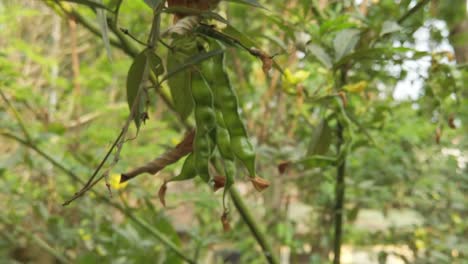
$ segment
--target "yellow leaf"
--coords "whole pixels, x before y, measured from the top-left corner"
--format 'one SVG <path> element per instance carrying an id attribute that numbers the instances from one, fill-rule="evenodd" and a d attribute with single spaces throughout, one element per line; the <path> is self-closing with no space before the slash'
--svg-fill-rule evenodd
<path id="1" fill-rule="evenodd" d="M 355 83 L 346 85 L 342 88 L 345 90 L 351 93 L 357 93 L 361 92 L 366 89 L 368 85 L 367 81 L 362 81 Z"/>
<path id="2" fill-rule="evenodd" d="M 302 70 L 300 70 L 294 73 L 294 77 L 295 77 L 297 82 L 300 83 L 304 81 L 310 76 L 310 72 Z"/>
<path id="3" fill-rule="evenodd" d="M 283 90 L 288 93 L 295 93 L 296 91 L 296 86 L 302 82 L 303 82 L 310 76 L 310 72 L 309 72 L 302 70 L 297 71 L 293 73 L 288 69 L 287 68 L 284 72 L 283 81 Z"/>
<path id="4" fill-rule="evenodd" d="M 425 244 L 423 240 L 417 239 L 415 241 L 415 245 L 417 249 L 423 249 L 425 248 Z"/>
<path id="5" fill-rule="evenodd" d="M 109 178 L 109 182 L 112 188 L 116 190 L 122 189 L 126 187 L 128 184 L 128 182 L 120 183 L 121 174 L 111 174 Z"/>

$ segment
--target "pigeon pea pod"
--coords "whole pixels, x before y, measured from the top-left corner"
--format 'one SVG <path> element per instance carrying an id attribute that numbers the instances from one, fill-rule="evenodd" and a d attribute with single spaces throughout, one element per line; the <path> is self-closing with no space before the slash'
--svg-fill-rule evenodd
<path id="1" fill-rule="evenodd" d="M 194 103 L 196 130 L 193 146 L 193 151 L 195 168 L 197 173 L 205 182 L 209 182 L 211 178 L 209 172 L 209 161 L 213 153 L 214 145 L 211 140 L 210 134 L 216 127 L 216 118 L 213 103 L 213 94 L 209 86 L 200 74 L 194 70 L 192 74 L 192 96 Z"/>
<path id="2" fill-rule="evenodd" d="M 232 86 L 224 66 L 224 54 L 222 54 L 213 58 L 212 63 L 204 63 L 201 68 L 202 72 L 207 79 L 214 96 L 214 105 L 221 112 L 225 126 L 228 131 L 230 138 L 230 146 L 233 153 L 244 165 L 247 169 L 251 178 L 255 177 L 256 171 L 255 163 L 256 157 L 254 149 L 248 138 L 247 132 L 240 116 L 238 100 L 237 96 Z M 217 49 L 222 47 L 216 42 L 212 40 L 211 47 Z"/>

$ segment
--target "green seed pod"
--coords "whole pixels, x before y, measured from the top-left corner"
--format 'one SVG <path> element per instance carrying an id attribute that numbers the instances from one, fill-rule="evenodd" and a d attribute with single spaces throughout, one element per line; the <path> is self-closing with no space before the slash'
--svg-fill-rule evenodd
<path id="1" fill-rule="evenodd" d="M 224 162 L 226 178 L 225 187 L 224 187 L 226 191 L 234 184 L 234 178 L 236 173 L 236 169 L 235 162 L 231 160 L 227 160 L 227 158 Z"/>
<path id="2" fill-rule="evenodd" d="M 196 104 L 202 106 L 200 105 L 207 106 L 213 106 L 213 94 L 211 90 L 209 85 L 207 83 L 203 78 L 200 73 L 195 70 L 192 73 L 192 96 L 195 103 Z"/>
<path id="3" fill-rule="evenodd" d="M 234 154 L 247 168 L 251 177 L 255 177 L 255 152 L 253 147 L 248 138 L 247 132 L 240 116 L 237 96 L 231 84 L 227 73 L 224 66 L 224 54 L 214 57 L 210 63 L 205 62 L 201 67 L 202 72 L 205 77 L 209 78 L 208 81 L 210 83 L 214 98 L 214 105 L 221 113 L 224 120 L 223 125 L 228 131 L 231 142 L 231 149 Z M 210 43 L 213 48 L 222 48 L 215 40 Z M 220 139 L 225 135 L 222 135 L 223 131 L 218 132 Z M 218 66 L 222 64 L 222 68 Z"/>
<path id="4" fill-rule="evenodd" d="M 213 149 L 211 141 L 208 135 L 198 133 L 195 137 L 194 142 L 193 151 L 195 167 L 196 172 L 205 182 L 209 182 L 210 178 L 209 169 L 209 161 L 211 157 Z"/>
<path id="5" fill-rule="evenodd" d="M 215 114 L 212 108 L 200 106 L 201 107 L 196 107 L 195 112 L 195 118 L 197 122 L 197 127 L 201 133 L 203 131 L 208 132 L 215 128 L 216 124 L 216 119 Z"/>
<path id="6" fill-rule="evenodd" d="M 231 148 L 235 155 L 246 167 L 250 175 L 248 176 L 252 177 L 255 177 L 256 173 L 255 158 L 255 152 L 253 147 L 249 141 L 246 137 L 234 137 L 232 138 L 231 139 Z"/>

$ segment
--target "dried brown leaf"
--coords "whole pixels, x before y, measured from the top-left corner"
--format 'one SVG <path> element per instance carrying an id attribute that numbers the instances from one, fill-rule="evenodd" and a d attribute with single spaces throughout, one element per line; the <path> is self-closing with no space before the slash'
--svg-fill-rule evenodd
<path id="1" fill-rule="evenodd" d="M 343 106 L 343 107 L 347 107 L 348 102 L 346 94 L 342 91 L 341 90 L 338 94 L 338 95 L 340 98 L 342 102 Z"/>
<path id="2" fill-rule="evenodd" d="M 283 162 L 278 165 L 278 170 L 280 174 L 283 174 L 290 165 L 290 162 L 288 161 L 284 162 Z"/>
<path id="3" fill-rule="evenodd" d="M 435 133 L 435 140 L 437 144 L 440 144 L 440 140 L 442 132 L 440 127 L 437 127 Z"/>
<path id="4" fill-rule="evenodd" d="M 166 206 L 165 197 L 167 189 L 167 183 L 166 180 L 160 188 L 158 192 L 158 196 L 161 203 L 165 208 Z"/>
<path id="5" fill-rule="evenodd" d="M 232 229 L 231 228 L 228 218 L 228 212 L 226 211 L 224 212 L 223 213 L 223 214 L 221 218 L 221 220 L 223 227 L 224 232 L 228 232 Z"/>
<path id="6" fill-rule="evenodd" d="M 225 186 L 226 178 L 222 176 L 215 176 L 213 180 L 214 182 L 214 187 L 213 185 L 214 192 L 215 192 L 220 189 L 224 187 Z"/>
<path id="7" fill-rule="evenodd" d="M 251 179 L 251 181 L 255 189 L 259 192 L 260 192 L 269 187 L 270 184 L 269 181 L 266 180 L 258 176 L 255 176 L 255 178 Z"/>
<path id="8" fill-rule="evenodd" d="M 455 117 L 453 113 L 451 114 L 450 115 L 448 119 L 448 124 L 450 128 L 455 129 L 456 129 L 456 126 L 454 120 L 455 122 Z"/>

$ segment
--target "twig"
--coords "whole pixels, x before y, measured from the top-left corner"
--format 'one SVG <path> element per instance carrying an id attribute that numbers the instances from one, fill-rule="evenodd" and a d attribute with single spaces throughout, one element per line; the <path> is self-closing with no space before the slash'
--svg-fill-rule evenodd
<path id="1" fill-rule="evenodd" d="M 150 46 L 146 43 L 140 40 L 131 34 L 128 29 L 124 28 L 120 28 L 120 31 L 124 33 L 124 34 L 128 36 L 136 42 L 146 47 Z"/>
<path id="2" fill-rule="evenodd" d="M 74 91 L 73 89 L 74 94 L 73 98 L 76 100 L 80 100 L 81 89 L 79 75 L 80 77 L 80 66 L 79 57 L 77 51 L 77 37 L 76 22 L 74 18 L 69 18 L 68 23 L 69 21 L 70 35 L 70 41 L 71 53 L 72 65 L 73 81 Z M 71 107 L 72 111 L 71 111 L 73 115 L 73 112 L 74 104 L 72 103 L 70 107 Z M 79 113 L 80 109 L 76 112 Z M 78 103 L 78 108 L 79 108 L 79 101 Z M 75 101 L 73 102 L 76 103 Z"/>
<path id="3" fill-rule="evenodd" d="M 95 170 L 93 174 L 90 178 L 85 184 L 80 191 L 79 191 L 71 198 L 63 203 L 62 205 L 65 206 L 69 205 L 72 202 L 80 197 L 97 183 L 104 178 L 103 176 L 99 177 L 96 181 L 93 182 L 93 181 L 99 172 L 102 168 L 112 152 L 117 145 L 120 141 L 124 133 L 124 132 L 123 128 L 121 132 L 114 142 L 98 166 Z"/>
<path id="4" fill-rule="evenodd" d="M 27 130 L 25 125 L 20 115 L 16 109 L 4 93 L 0 88 L 0 95 L 7 105 L 11 110 L 21 129 L 25 137 L 28 142 L 32 142 L 32 139 L 28 131 Z"/>
<path id="5" fill-rule="evenodd" d="M 430 2 L 430 0 L 421 0 L 421 1 L 417 3 L 414 7 L 409 10 L 401 17 L 397 20 L 398 24 L 400 24 L 402 23 L 412 15 L 420 9 Z"/>

